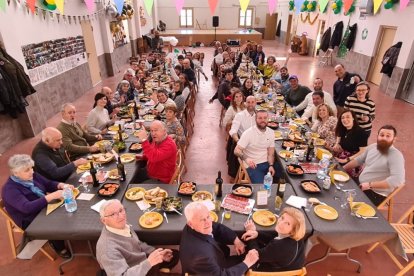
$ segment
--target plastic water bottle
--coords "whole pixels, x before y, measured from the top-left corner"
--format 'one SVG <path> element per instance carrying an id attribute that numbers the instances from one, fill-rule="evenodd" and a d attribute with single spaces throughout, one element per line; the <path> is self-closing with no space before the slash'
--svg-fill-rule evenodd
<path id="1" fill-rule="evenodd" d="M 76 211 L 77 209 L 77 204 L 75 198 L 74 198 L 72 189 L 67 185 L 65 185 L 63 191 L 63 195 L 65 207 L 66 211 L 71 213 Z"/>
<path id="2" fill-rule="evenodd" d="M 330 163 L 329 158 L 327 155 L 323 155 L 321 160 L 320 161 L 318 165 L 317 178 L 321 179 L 325 179 L 325 178 L 327 175 L 327 173 L 329 166 Z"/>
<path id="3" fill-rule="evenodd" d="M 265 175 L 264 180 L 264 188 L 268 193 L 268 197 L 270 197 L 271 193 L 271 189 L 273 181 L 273 177 L 272 177 L 270 172 L 269 172 Z"/>

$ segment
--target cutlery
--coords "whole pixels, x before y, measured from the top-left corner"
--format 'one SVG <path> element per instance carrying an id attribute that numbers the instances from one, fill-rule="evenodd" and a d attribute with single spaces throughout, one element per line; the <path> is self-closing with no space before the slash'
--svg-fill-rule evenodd
<path id="1" fill-rule="evenodd" d="M 183 214 L 176 209 L 177 208 L 172 208 L 173 211 L 182 216 Z"/>
<path id="2" fill-rule="evenodd" d="M 377 216 L 367 217 L 368 216 L 363 216 L 357 213 L 354 214 L 359 218 L 361 218 L 365 220 L 366 219 L 374 219 L 379 218 Z"/>
<path id="3" fill-rule="evenodd" d="M 219 223 L 223 224 L 223 222 L 225 213 L 223 210 L 221 217 L 221 222 Z"/>
<path id="4" fill-rule="evenodd" d="M 252 210 L 249 214 L 247 219 L 246 222 L 249 221 L 252 215 Z"/>
<path id="5" fill-rule="evenodd" d="M 155 210 L 157 208 L 155 207 L 149 210 L 147 209 L 148 212 L 151 212 Z"/>
<path id="6" fill-rule="evenodd" d="M 163 214 L 164 218 L 165 217 L 167 223 L 169 223 L 167 215 L 164 211 Z"/>
<path id="7" fill-rule="evenodd" d="M 355 191 L 355 189 L 342 189 L 343 192 Z"/>

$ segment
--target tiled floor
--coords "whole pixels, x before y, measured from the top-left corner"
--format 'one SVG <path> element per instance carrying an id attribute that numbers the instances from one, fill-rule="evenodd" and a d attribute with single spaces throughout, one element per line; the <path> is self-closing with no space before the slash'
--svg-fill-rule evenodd
<path id="1" fill-rule="evenodd" d="M 224 180 L 228 182 L 230 178 L 224 173 L 228 170 L 225 161 L 225 140 L 226 134 L 223 128 L 219 127 L 220 104 L 216 102 L 208 105 L 208 99 L 214 94 L 216 87 L 216 82 L 211 80 L 209 66 L 212 56 L 212 49 L 197 49 L 206 52 L 206 58 L 204 69 L 208 74 L 209 81 L 202 80 L 196 103 L 195 130 L 187 155 L 186 162 L 188 171 L 184 178 L 199 183 L 210 183 L 214 181 L 218 170 L 223 171 Z M 414 153 L 411 149 L 410 137 L 414 132 L 414 126 L 410 122 L 414 115 L 414 107 L 407 103 L 389 98 L 373 85 L 371 95 L 377 106 L 377 114 L 370 142 L 374 142 L 376 138 L 375 133 L 382 124 L 394 124 L 398 130 L 398 139 L 395 144 L 403 153 L 406 161 L 406 188 L 396 197 L 395 219 L 413 203 L 412 197 L 414 189 L 410 184 L 414 178 L 413 165 Z M 0 249 L 0 275 L 58 275 L 57 268 L 61 259 L 51 262 L 39 253 L 30 261 L 14 260 L 11 256 L 4 219 L 0 219 Z M 314 77 L 321 77 L 324 81 L 326 91 L 332 92 L 332 85 L 335 79 L 332 67 L 318 67 L 317 60 L 309 57 L 292 56 L 290 60 L 288 66 L 290 72 L 297 75 L 301 84 L 311 86 Z M 369 254 L 364 253 L 367 247 L 363 246 L 352 250 L 351 256 L 362 262 L 363 268 L 359 275 L 394 275 L 398 270 L 384 252 L 380 248 Z M 342 257 L 331 257 L 323 262 L 308 267 L 308 275 L 357 275 L 355 265 L 347 261 Z M 4 183 L 9 174 L 6 164 L 9 157 L 16 153 L 31 153 L 34 144 L 39 140 L 39 135 L 37 137 L 23 141 L 7 151 L 0 158 L 0 183 Z M 89 258 L 79 257 L 65 267 L 65 275 L 94 275 L 98 267 L 97 263 Z M 100 89 L 101 85 L 85 92 L 84 96 L 74 102 L 78 111 L 78 121 L 83 123 L 88 112 L 91 108 L 94 94 Z M 264 41 L 265 51 L 268 56 L 284 57 L 287 51 L 286 47 L 273 41 Z M 309 253 L 308 260 L 312 260 L 323 254 L 325 247 L 319 244 Z M 106 79 L 101 84 L 114 88 L 122 76 L 118 75 L 112 78 Z M 56 126 L 61 116 L 57 114 L 48 121 L 48 126 Z M 83 247 L 81 242 L 75 243 L 75 247 Z"/>

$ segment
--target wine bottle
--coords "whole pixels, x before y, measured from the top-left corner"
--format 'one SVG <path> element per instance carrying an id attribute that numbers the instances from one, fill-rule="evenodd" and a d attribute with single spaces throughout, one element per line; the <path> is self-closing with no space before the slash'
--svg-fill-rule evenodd
<path id="1" fill-rule="evenodd" d="M 122 133 L 121 125 L 119 123 L 118 127 L 118 131 L 119 141 L 122 142 L 123 142 Z"/>
<path id="2" fill-rule="evenodd" d="M 221 171 L 218 171 L 218 177 L 216 178 L 215 185 L 215 191 L 216 197 L 222 197 L 222 189 L 223 179 L 221 177 Z"/>
<path id="3" fill-rule="evenodd" d="M 286 187 L 286 183 L 284 178 L 281 178 L 279 182 L 279 183 L 277 190 L 275 200 L 275 210 L 279 211 L 280 210 L 283 203 L 284 194 Z"/>
<path id="4" fill-rule="evenodd" d="M 134 105 L 134 111 L 135 119 L 139 119 L 139 115 L 138 111 L 137 102 L 135 102 Z M 135 121 L 133 123 L 135 126 Z"/>
<path id="5" fill-rule="evenodd" d="M 93 183 L 93 187 L 98 187 L 99 185 L 99 183 L 97 179 L 97 171 L 94 166 L 93 162 L 91 160 L 90 165 L 90 173 L 92 177 Z"/>
<path id="6" fill-rule="evenodd" d="M 118 155 L 118 161 L 117 168 L 118 174 L 120 178 L 119 180 L 121 181 L 125 181 L 126 177 L 125 170 L 124 166 L 121 161 L 121 159 Z"/>
<path id="7" fill-rule="evenodd" d="M 309 144 L 306 156 L 306 160 L 307 162 L 311 162 L 314 155 L 314 144 L 312 139 L 310 143 L 311 144 Z"/>

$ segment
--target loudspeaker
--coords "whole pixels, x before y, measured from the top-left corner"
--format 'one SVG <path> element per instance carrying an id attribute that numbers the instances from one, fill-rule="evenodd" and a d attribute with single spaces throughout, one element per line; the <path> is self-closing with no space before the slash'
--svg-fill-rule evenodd
<path id="1" fill-rule="evenodd" d="M 219 16 L 213 16 L 212 19 L 212 23 L 213 27 L 219 27 Z"/>

